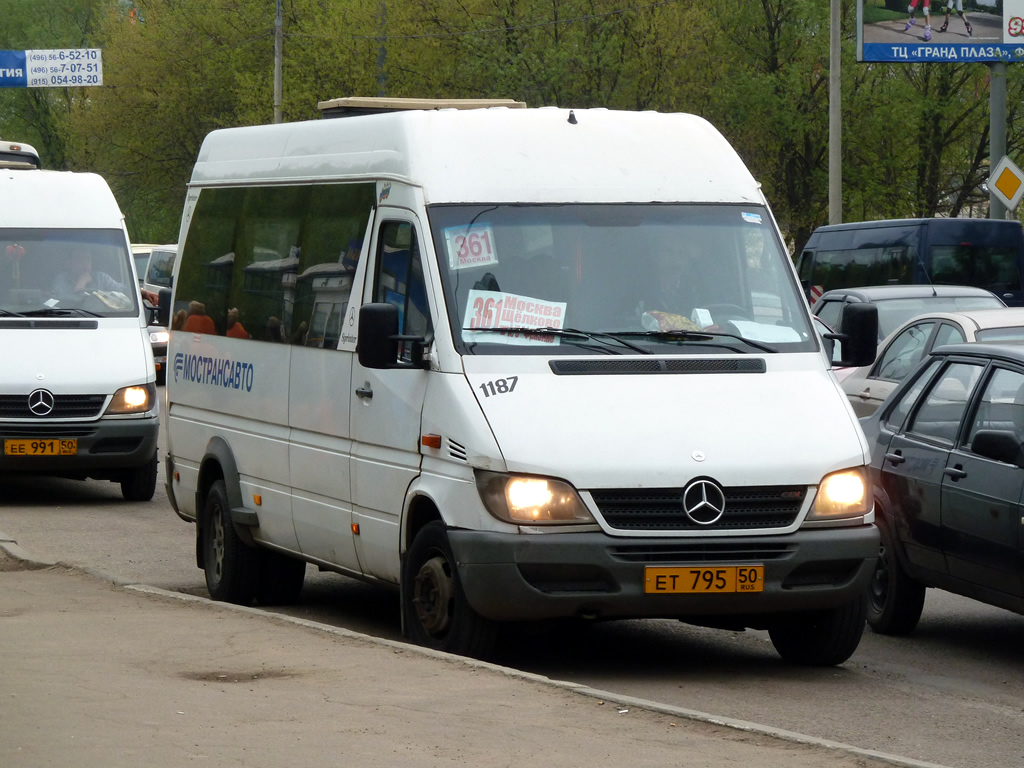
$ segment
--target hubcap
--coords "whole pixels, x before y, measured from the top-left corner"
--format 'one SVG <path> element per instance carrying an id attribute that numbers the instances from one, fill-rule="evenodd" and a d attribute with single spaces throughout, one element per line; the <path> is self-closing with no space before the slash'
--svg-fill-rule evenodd
<path id="1" fill-rule="evenodd" d="M 436 556 L 424 562 L 416 576 L 413 587 L 413 601 L 418 619 L 424 630 L 432 636 L 438 636 L 447 631 L 451 623 L 451 607 L 454 596 L 454 583 L 447 560 L 442 556 Z"/>

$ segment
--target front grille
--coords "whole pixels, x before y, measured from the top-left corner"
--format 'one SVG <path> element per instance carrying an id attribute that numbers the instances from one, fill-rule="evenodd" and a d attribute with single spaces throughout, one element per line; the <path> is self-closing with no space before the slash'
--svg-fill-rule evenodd
<path id="1" fill-rule="evenodd" d="M 22 423 L 0 427 L 0 439 L 10 438 L 15 439 L 46 439 L 69 438 L 84 438 L 95 434 L 96 428 L 86 425 L 35 424 Z"/>
<path id="2" fill-rule="evenodd" d="M 40 420 L 63 419 L 78 419 L 93 418 L 99 415 L 106 399 L 105 395 L 56 395 L 53 411 L 46 416 L 37 416 L 29 410 L 28 394 L 21 395 L 0 395 L 0 419 L 25 419 Z"/>
<path id="3" fill-rule="evenodd" d="M 717 521 L 709 525 L 700 525 L 689 519 L 682 508 L 683 488 L 641 489 L 597 489 L 590 492 L 607 524 L 616 530 L 629 531 L 676 531 L 770 529 L 785 528 L 794 522 L 801 509 L 807 490 L 805 486 L 773 486 L 753 487 L 724 487 L 725 511 Z"/>

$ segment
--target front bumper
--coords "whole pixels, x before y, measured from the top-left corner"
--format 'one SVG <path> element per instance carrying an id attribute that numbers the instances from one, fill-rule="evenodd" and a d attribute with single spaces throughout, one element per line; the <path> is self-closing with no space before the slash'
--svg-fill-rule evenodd
<path id="1" fill-rule="evenodd" d="M 0 424 L 0 474 L 36 474 L 77 478 L 116 479 L 124 474 L 124 470 L 137 468 L 152 460 L 157 450 L 159 418 L 155 415 L 151 417 L 130 419 L 101 419 L 96 421 L 48 423 L 44 426 L 11 422 Z M 77 439 L 77 454 L 68 456 L 14 456 L 5 454 L 3 443 L 8 439 L 72 439 Z"/>
<path id="2" fill-rule="evenodd" d="M 602 533 L 507 534 L 451 529 L 448 534 L 468 602 L 480 615 L 493 620 L 528 620 L 577 617 L 600 619 L 647 618 L 755 617 L 778 613 L 832 608 L 853 601 L 866 587 L 874 571 L 878 550 L 878 532 L 873 524 L 851 528 L 803 530 L 784 536 L 761 536 L 706 539 L 685 538 L 663 539 L 610 537 Z M 644 594 L 644 570 L 646 566 L 754 565 L 764 565 L 764 591 L 759 593 L 677 594 Z"/>

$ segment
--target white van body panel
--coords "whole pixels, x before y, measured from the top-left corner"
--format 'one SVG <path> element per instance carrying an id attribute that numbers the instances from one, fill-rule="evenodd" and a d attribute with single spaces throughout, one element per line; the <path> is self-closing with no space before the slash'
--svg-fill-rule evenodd
<path id="1" fill-rule="evenodd" d="M 0 195 L 4 200 L 4 223 L 25 228 L 45 228 L 124 229 L 123 217 L 111 191 L 101 176 L 90 173 L 75 173 L 42 170 L 29 172 L 13 171 L 0 171 Z"/>
<path id="2" fill-rule="evenodd" d="M 110 382 L 121 382 L 121 386 L 152 382 L 153 360 L 149 340 L 136 319 L 110 319 L 102 332 L 73 329 L 50 329 L 21 334 L 7 333 L 3 337 L 4 372 L 0 379 L 0 392 L 22 389 L 20 382 L 31 381 L 48 388 L 56 394 L 93 393 L 113 394 Z"/>
<path id="3" fill-rule="evenodd" d="M 818 484 L 823 474 L 862 464 L 867 449 L 848 412 L 836 403 L 833 383 L 816 355 L 789 355 L 781 359 L 767 357 L 767 373 L 622 376 L 554 376 L 544 358 L 465 357 L 466 376 L 485 416 L 499 440 L 508 471 L 552 476 L 570 481 L 577 488 L 676 487 L 696 475 L 712 476 L 725 485 Z M 514 375 L 519 377 L 513 392 L 502 396 L 483 396 L 481 387 L 486 381 Z M 809 438 L 798 414 L 814 414 L 814 433 L 829 436 L 827 448 Z M 757 397 L 751 397 L 751 377 L 757 377 Z M 800 392 L 800 409 L 787 406 Z"/>
<path id="4" fill-rule="evenodd" d="M 426 204 L 509 201 L 560 202 L 664 201 L 763 202 L 761 189 L 730 145 L 709 122 L 696 115 L 617 112 L 603 109 L 572 110 L 576 120 L 588 128 L 584 132 L 567 120 L 567 110 L 552 107 L 529 110 L 498 108 L 467 111 L 451 110 L 424 111 L 214 131 L 206 137 L 193 172 L 191 184 L 301 180 L 325 177 L 401 181 L 421 187 Z M 599 152 L 601 163 L 580 163 L 579 156 Z M 537 184 L 537 172 L 544 172 L 544 184 Z M 682 151 L 665 152 L 685 141 Z M 638 116 L 645 124 L 638 132 Z"/>

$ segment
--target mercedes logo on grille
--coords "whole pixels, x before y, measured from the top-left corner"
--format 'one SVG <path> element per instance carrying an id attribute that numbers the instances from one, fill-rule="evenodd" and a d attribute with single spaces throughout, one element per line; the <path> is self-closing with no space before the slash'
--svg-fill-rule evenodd
<path id="1" fill-rule="evenodd" d="M 55 402 L 53 394 L 47 390 L 43 389 L 37 389 L 28 395 L 28 407 L 31 413 L 36 416 L 46 416 L 51 414 L 54 408 Z"/>
<path id="2" fill-rule="evenodd" d="M 717 522 L 725 512 L 725 497 L 722 488 L 716 483 L 710 480 L 695 480 L 684 489 L 682 497 L 682 504 L 684 512 L 691 521 L 699 525 L 706 526 Z"/>

